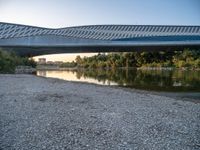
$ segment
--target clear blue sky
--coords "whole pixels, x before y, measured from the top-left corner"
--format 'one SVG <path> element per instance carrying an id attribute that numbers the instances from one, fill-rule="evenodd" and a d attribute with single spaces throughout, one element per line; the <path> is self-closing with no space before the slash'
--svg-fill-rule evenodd
<path id="1" fill-rule="evenodd" d="M 0 22 L 6 22 L 19 23 L 24 24 L 55 28 L 62 27 L 82 25 L 101 24 L 158 24 L 165 25 L 163 24 L 172 25 L 200 25 L 200 0 L 0 0 Z"/>

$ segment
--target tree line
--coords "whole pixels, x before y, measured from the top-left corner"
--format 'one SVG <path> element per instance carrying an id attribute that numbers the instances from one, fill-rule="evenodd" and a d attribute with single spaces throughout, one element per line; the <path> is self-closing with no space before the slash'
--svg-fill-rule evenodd
<path id="1" fill-rule="evenodd" d="M 200 51 L 196 50 L 192 50 L 186 49 L 182 51 L 167 51 L 147 52 L 131 52 L 111 53 L 107 54 L 101 53 L 103 54 L 100 53 L 97 55 L 90 57 L 83 57 L 77 56 L 74 62 L 66 64 L 66 68 L 68 66 L 73 67 L 94 68 L 112 68 L 127 67 L 125 68 L 134 67 L 165 67 L 186 68 L 192 68 L 197 69 L 195 68 L 200 68 Z"/>

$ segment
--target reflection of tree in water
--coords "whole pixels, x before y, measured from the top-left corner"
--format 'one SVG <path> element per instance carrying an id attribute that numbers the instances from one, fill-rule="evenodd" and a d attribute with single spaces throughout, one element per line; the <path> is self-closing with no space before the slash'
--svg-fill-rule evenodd
<path id="1" fill-rule="evenodd" d="M 77 69 L 76 74 L 77 79 L 81 79 L 82 75 L 83 77 L 84 71 L 80 70 L 78 70 Z"/>
<path id="2" fill-rule="evenodd" d="M 173 72 L 173 77 L 172 77 L 174 80 L 175 81 L 178 83 L 180 83 L 184 86 L 185 86 L 199 87 L 200 90 L 200 71 L 187 71 L 177 70 Z"/>
<path id="3" fill-rule="evenodd" d="M 178 90 L 183 91 L 189 90 L 198 91 L 199 88 L 200 90 L 200 71 L 193 71 L 191 74 L 191 71 L 169 70 L 144 70 L 124 69 L 78 69 L 76 73 L 77 78 L 80 79 L 81 77 L 88 78 L 93 78 L 98 81 L 105 83 L 108 79 L 108 81 L 117 83 L 119 85 L 124 85 L 136 88 L 154 90 L 159 90 L 174 91 Z"/>
<path id="4" fill-rule="evenodd" d="M 146 86 L 150 85 L 162 87 L 165 86 L 172 86 L 173 84 L 172 75 L 172 71 L 168 71 L 156 70 L 138 70 L 137 75 L 137 80 L 136 78 L 135 83 L 137 83 L 141 85 L 146 85 Z"/>

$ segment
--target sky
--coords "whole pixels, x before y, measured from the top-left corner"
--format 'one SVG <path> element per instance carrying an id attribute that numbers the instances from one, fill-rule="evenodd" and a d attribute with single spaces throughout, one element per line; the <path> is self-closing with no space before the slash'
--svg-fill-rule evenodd
<path id="1" fill-rule="evenodd" d="M 88 25 L 105 24 L 114 24 L 147 25 L 200 25 L 200 0 L 0 0 L 0 22 L 6 22 L 37 26 L 44 27 L 52 28 L 56 28 L 72 26 Z M 78 54 L 74 55 L 70 55 L 68 59 L 68 55 L 55 55 L 55 57 L 47 58 L 47 60 L 57 59 L 61 59 L 61 56 L 69 60 L 70 60 Z"/>

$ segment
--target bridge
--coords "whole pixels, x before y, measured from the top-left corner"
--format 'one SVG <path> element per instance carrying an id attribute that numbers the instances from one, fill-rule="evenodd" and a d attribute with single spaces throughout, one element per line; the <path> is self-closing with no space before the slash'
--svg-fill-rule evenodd
<path id="1" fill-rule="evenodd" d="M 117 52 L 142 51 L 165 50 L 181 50 L 185 48 L 200 49 L 200 26 L 180 26 L 158 25 L 101 25 L 81 26 L 61 28 L 57 29 L 43 28 L 39 27 L 8 23 L 0 22 L 0 48 L 7 50 L 13 50 L 18 54 L 24 56 L 34 56 L 46 54 L 69 53 L 92 52 Z"/>

